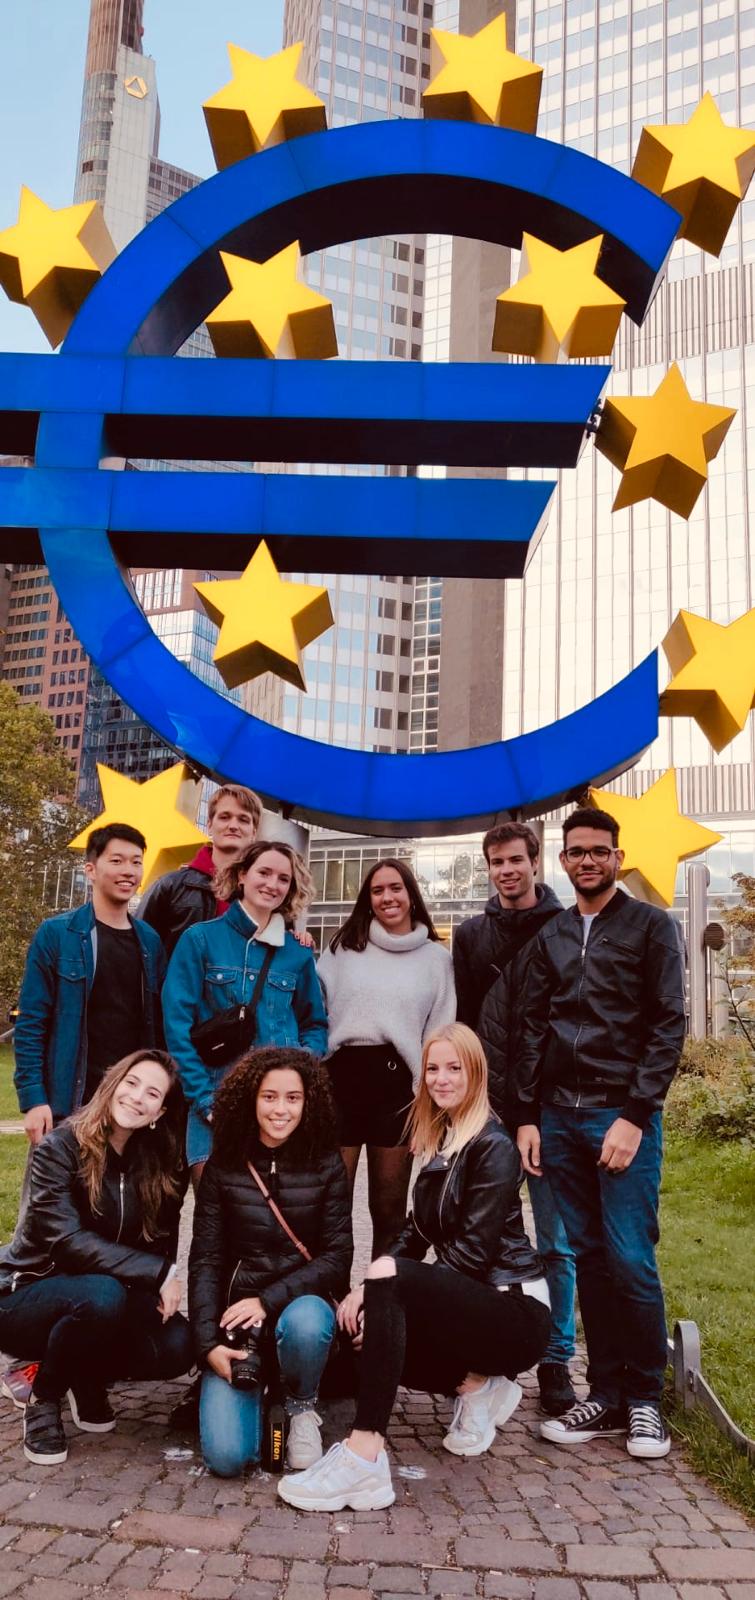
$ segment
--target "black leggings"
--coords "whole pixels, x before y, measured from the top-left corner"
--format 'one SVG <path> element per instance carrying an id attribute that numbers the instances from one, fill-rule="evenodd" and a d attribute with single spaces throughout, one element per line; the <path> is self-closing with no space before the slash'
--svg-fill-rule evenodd
<path id="1" fill-rule="evenodd" d="M 395 1277 L 366 1279 L 364 1301 L 364 1336 L 360 1370 L 360 1383 L 354 1428 L 385 1435 L 399 1384 L 431 1393 L 452 1393 L 469 1373 L 513 1378 L 536 1363 L 547 1346 L 551 1317 L 548 1308 L 532 1296 L 525 1296 L 518 1285 L 504 1293 L 441 1264 L 426 1264 L 399 1258 Z"/>

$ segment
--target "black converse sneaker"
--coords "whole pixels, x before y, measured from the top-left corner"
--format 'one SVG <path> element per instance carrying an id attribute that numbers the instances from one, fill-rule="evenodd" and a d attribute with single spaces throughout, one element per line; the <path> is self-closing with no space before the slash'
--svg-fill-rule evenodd
<path id="1" fill-rule="evenodd" d="M 116 1419 L 110 1405 L 106 1388 L 97 1387 L 85 1387 L 81 1385 L 75 1390 L 71 1389 L 66 1393 L 73 1422 L 80 1431 L 95 1433 L 111 1432 L 116 1427 Z"/>
<path id="2" fill-rule="evenodd" d="M 658 1404 L 649 1403 L 630 1405 L 628 1409 L 629 1427 L 626 1445 L 628 1453 L 634 1457 L 645 1459 L 657 1459 L 667 1456 L 671 1447 L 671 1441 Z"/>
<path id="3" fill-rule="evenodd" d="M 541 1410 L 551 1417 L 563 1417 L 577 1402 L 577 1397 L 571 1382 L 568 1364 L 559 1362 L 542 1361 L 537 1369 L 537 1375 Z"/>
<path id="4" fill-rule="evenodd" d="M 555 1444 L 569 1446 L 586 1443 L 595 1438 L 610 1436 L 626 1432 L 626 1420 L 623 1412 L 607 1406 L 600 1399 L 589 1399 L 574 1405 L 559 1419 L 550 1419 L 540 1424 L 540 1433 L 543 1438 Z"/>
<path id="5" fill-rule="evenodd" d="M 36 1464 L 54 1465 L 64 1463 L 67 1458 L 67 1443 L 61 1419 L 60 1402 L 39 1400 L 32 1394 L 24 1409 L 24 1453 L 27 1460 Z"/>

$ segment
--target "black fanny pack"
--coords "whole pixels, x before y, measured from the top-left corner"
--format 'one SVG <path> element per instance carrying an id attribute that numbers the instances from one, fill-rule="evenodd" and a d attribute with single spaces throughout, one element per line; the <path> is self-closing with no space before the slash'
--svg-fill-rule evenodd
<path id="1" fill-rule="evenodd" d="M 250 1049 L 254 1041 L 256 1030 L 256 1014 L 267 974 L 275 952 L 274 946 L 268 946 L 249 1001 L 229 1008 L 192 1027 L 190 1034 L 192 1044 L 204 1063 L 212 1068 L 225 1066 L 237 1060 Z"/>

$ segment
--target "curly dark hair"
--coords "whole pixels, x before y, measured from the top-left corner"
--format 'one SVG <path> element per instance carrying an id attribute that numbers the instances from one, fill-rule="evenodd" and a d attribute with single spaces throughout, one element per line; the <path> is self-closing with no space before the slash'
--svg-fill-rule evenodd
<path id="1" fill-rule="evenodd" d="M 256 1102 L 261 1083 L 267 1074 L 276 1070 L 293 1070 L 300 1076 L 304 1090 L 304 1108 L 301 1121 L 286 1143 L 286 1155 L 300 1165 L 314 1161 L 338 1148 L 336 1118 L 327 1070 L 309 1051 L 293 1047 L 264 1046 L 251 1051 L 226 1075 L 216 1095 L 213 1112 L 213 1158 L 225 1168 L 242 1169 L 249 1157 L 250 1144 L 258 1133 Z"/>

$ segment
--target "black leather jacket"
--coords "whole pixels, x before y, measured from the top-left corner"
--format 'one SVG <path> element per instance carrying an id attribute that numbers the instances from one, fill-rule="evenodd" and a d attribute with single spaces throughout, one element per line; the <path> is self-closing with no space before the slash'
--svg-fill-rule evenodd
<path id="1" fill-rule="evenodd" d="M 563 909 L 555 894 L 546 886 L 538 886 L 543 892 L 539 894 L 537 906 L 522 912 L 502 913 L 502 919 L 512 918 L 509 934 L 510 954 L 500 953 L 501 971 L 484 996 L 476 1030 L 485 1050 L 488 1066 L 490 1104 L 510 1132 L 517 1127 L 517 1090 L 516 1077 L 520 1040 L 524 1019 L 524 1003 L 527 967 L 535 947 L 535 935 Z"/>
<path id="2" fill-rule="evenodd" d="M 482 914 L 466 919 L 456 931 L 453 941 L 453 958 L 458 1020 L 477 1031 L 482 1005 L 491 987 L 519 951 L 532 940 L 545 922 L 563 907 L 548 885 L 538 884 L 536 888 L 537 905 L 523 910 L 510 910 L 503 907 L 497 893 L 490 898 Z"/>
<path id="3" fill-rule="evenodd" d="M 216 915 L 217 906 L 212 877 L 192 866 L 186 866 L 166 874 L 157 880 L 142 900 L 137 915 L 152 926 L 158 933 L 169 958 L 181 934 L 188 928 L 200 922 L 213 919 Z"/>
<path id="4" fill-rule="evenodd" d="M 353 1251 L 350 1197 L 344 1164 L 337 1152 L 305 1165 L 296 1164 L 283 1148 L 274 1154 L 257 1142 L 250 1157 L 292 1230 L 314 1257 L 309 1264 L 286 1235 L 248 1171 L 221 1167 L 214 1156 L 207 1163 L 197 1197 L 189 1265 L 189 1311 L 196 1352 L 200 1360 L 219 1342 L 218 1320 L 229 1303 L 248 1296 L 260 1298 L 272 1324 L 290 1301 L 304 1294 L 341 1298 L 347 1290 Z"/>
<path id="5" fill-rule="evenodd" d="M 623 1116 L 641 1128 L 662 1105 L 679 1061 L 685 1034 L 683 953 L 673 920 L 667 912 L 618 891 L 594 920 L 583 952 L 583 919 L 575 906 L 557 916 L 540 932 L 528 964 L 522 1039 L 517 1076 L 518 1124 L 538 1123 L 540 1104 L 592 1107 L 617 1106 Z"/>
<path id="6" fill-rule="evenodd" d="M 420 1170 L 413 1191 L 413 1207 L 404 1230 L 388 1253 L 422 1260 L 432 1245 L 438 1261 L 469 1276 L 495 1286 L 535 1280 L 543 1275 L 542 1265 L 524 1230 L 519 1190 L 522 1174 L 518 1152 L 497 1118 L 491 1117 L 481 1132 L 455 1156 L 437 1155 Z"/>
<path id="7" fill-rule="evenodd" d="M 146 1241 L 142 1231 L 142 1208 L 129 1165 L 129 1144 L 121 1157 L 108 1148 L 100 1205 L 95 1215 L 91 1209 L 80 1166 L 80 1147 L 70 1124 L 65 1123 L 45 1136 L 32 1154 L 29 1203 L 13 1240 L 0 1250 L 0 1293 L 12 1291 L 21 1286 L 54 1275 L 97 1273 L 110 1275 L 127 1285 L 158 1290 L 176 1256 L 180 1203 L 180 1197 L 165 1206 L 155 1241 Z"/>

